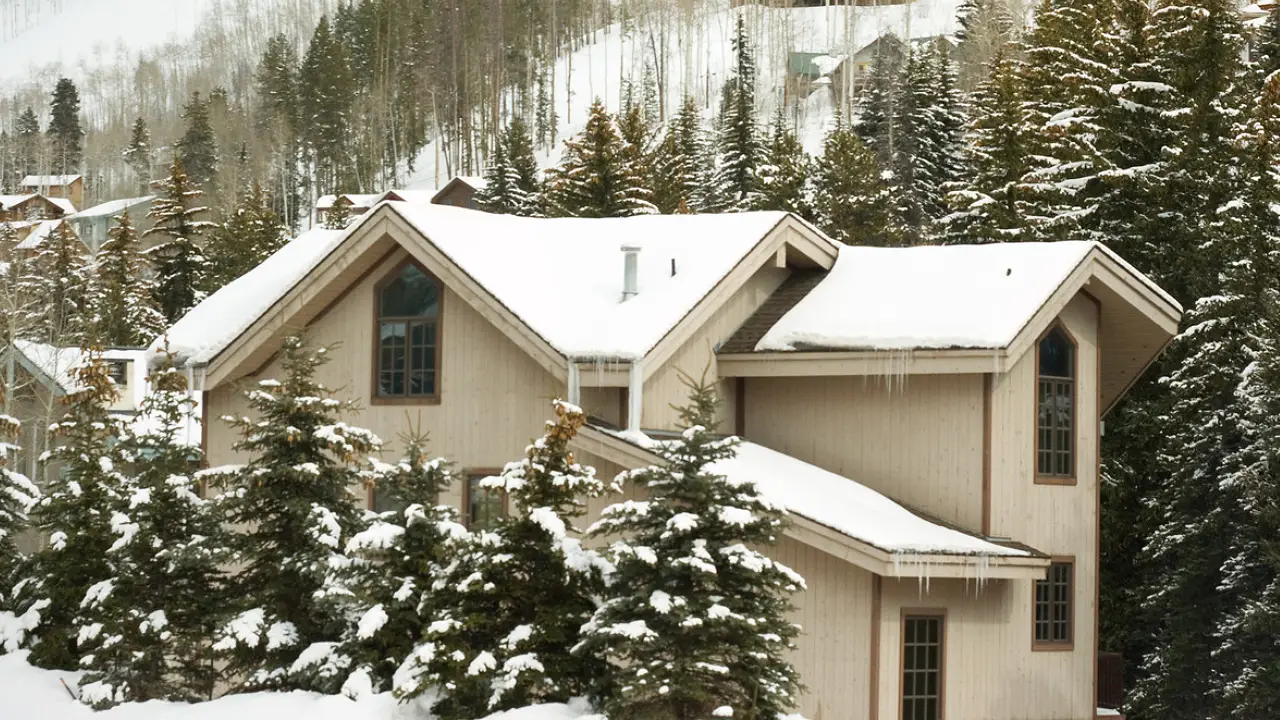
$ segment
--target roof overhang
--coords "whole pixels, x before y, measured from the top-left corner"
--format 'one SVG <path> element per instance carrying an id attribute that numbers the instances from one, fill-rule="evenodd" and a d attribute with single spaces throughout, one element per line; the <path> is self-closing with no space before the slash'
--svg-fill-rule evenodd
<path id="1" fill-rule="evenodd" d="M 1038 553 L 1028 556 L 987 556 L 916 553 L 894 553 L 854 538 L 791 511 L 785 535 L 875 574 L 893 578 L 956 578 L 980 580 L 991 579 L 1043 579 L 1051 558 Z M 615 463 L 627 469 L 634 469 L 664 462 L 657 454 L 588 425 L 582 428 L 570 443 L 579 450 Z"/>
<path id="2" fill-rule="evenodd" d="M 1099 311 L 1099 343 L 1102 358 L 1101 405 L 1104 415 L 1109 412 L 1176 335 L 1182 311 L 1173 300 L 1108 250 L 1093 248 L 1035 312 L 1006 347 L 997 348 L 912 349 L 727 353 L 717 356 L 717 368 L 721 377 L 780 377 L 807 376 L 1002 373 L 1009 371 L 1034 345 L 1039 336 L 1075 297 L 1083 293 L 1097 304 Z"/>

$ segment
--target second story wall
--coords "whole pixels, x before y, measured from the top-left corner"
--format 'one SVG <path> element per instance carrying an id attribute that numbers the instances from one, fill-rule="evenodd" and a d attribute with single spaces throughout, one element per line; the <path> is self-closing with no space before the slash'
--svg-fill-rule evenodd
<path id="1" fill-rule="evenodd" d="M 982 375 L 920 375 L 909 377 L 823 377 L 747 378 L 745 384 L 745 435 L 753 441 L 853 479 L 899 501 L 971 530 L 981 526 L 982 510 L 984 381 Z"/>

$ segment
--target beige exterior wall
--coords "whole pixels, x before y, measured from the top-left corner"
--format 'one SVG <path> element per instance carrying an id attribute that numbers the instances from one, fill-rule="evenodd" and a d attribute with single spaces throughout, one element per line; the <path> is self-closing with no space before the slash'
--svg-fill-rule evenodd
<path id="1" fill-rule="evenodd" d="M 768 265 L 761 269 L 729 298 L 704 326 L 687 341 L 644 383 L 644 399 L 642 415 L 642 428 L 672 430 L 678 429 L 678 416 L 672 405 L 681 405 L 688 395 L 688 389 L 679 375 L 682 371 L 696 379 L 706 370 L 708 380 L 716 381 L 718 377 L 714 360 L 715 350 L 743 325 L 789 275 L 789 270 Z M 736 397 L 733 380 L 718 381 L 718 391 L 722 402 L 720 431 L 732 433 L 736 411 Z"/>
<path id="2" fill-rule="evenodd" d="M 745 435 L 751 440 L 855 480 L 893 498 L 973 531 L 981 528 L 983 459 L 983 378 L 979 375 L 919 375 L 907 377 L 835 377 L 747 378 L 745 386 L 746 419 Z"/>

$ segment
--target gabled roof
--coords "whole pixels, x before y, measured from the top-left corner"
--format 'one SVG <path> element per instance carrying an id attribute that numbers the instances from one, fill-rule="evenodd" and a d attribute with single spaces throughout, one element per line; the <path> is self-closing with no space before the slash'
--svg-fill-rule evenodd
<path id="1" fill-rule="evenodd" d="M 32 230 L 15 248 L 19 250 L 33 250 L 41 246 L 57 228 L 64 225 L 65 219 L 35 221 Z M 79 235 L 71 226 L 64 226 L 65 231 L 80 239 Z"/>
<path id="2" fill-rule="evenodd" d="M 72 201 L 68 198 L 46 197 L 47 200 L 58 207 L 67 215 L 75 214 L 77 211 Z"/>
<path id="3" fill-rule="evenodd" d="M 710 469 L 733 480 L 752 482 L 766 499 L 790 513 L 794 524 L 792 536 L 882 575 L 914 576 L 913 564 L 927 563 L 935 576 L 958 575 L 972 577 L 988 572 L 988 577 L 1041 576 L 1049 561 L 1046 555 L 1020 544 L 971 534 L 922 516 L 874 490 L 850 479 L 744 439 L 738 443 L 736 457 L 713 464 Z M 582 449 L 631 469 L 663 462 L 656 451 L 664 439 L 661 435 L 621 431 L 596 423 L 584 429 L 575 443 Z M 621 442 L 643 452 L 630 453 Z M 994 568 L 1002 562 L 1005 566 L 1001 571 Z"/>
<path id="4" fill-rule="evenodd" d="M 155 195 L 147 195 L 138 197 L 120 199 L 108 201 L 75 213 L 73 217 L 67 219 L 86 219 L 100 217 L 113 217 L 130 209 L 154 200 Z"/>
<path id="5" fill-rule="evenodd" d="M 81 180 L 83 176 L 76 174 L 67 174 L 65 175 L 29 175 L 24 177 L 20 183 L 21 188 L 43 188 L 70 185 L 77 180 Z"/>
<path id="6" fill-rule="evenodd" d="M 0 210 L 4 210 L 12 208 L 38 196 L 36 193 L 29 193 L 27 194 L 0 194 Z"/>
<path id="7" fill-rule="evenodd" d="M 455 176 L 433 194 L 430 201 L 434 203 L 451 191 L 460 185 L 464 185 L 477 192 L 487 187 L 488 182 L 484 177 L 478 176 Z"/>

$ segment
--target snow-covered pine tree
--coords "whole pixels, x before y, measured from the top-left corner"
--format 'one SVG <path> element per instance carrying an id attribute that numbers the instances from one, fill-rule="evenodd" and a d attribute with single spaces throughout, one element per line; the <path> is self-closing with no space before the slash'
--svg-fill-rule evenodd
<path id="1" fill-rule="evenodd" d="M 580 135 L 565 142 L 565 151 L 560 165 L 549 171 L 546 201 L 548 215 L 562 217 L 623 217 L 655 213 L 656 209 L 651 201 L 651 192 L 634 173 L 636 168 L 628 161 L 626 148 L 616 123 L 597 99 L 592 106 L 586 127 Z"/>
<path id="2" fill-rule="evenodd" d="M 763 160 L 758 170 L 758 186 L 752 209 L 765 210 L 777 210 L 795 213 L 807 219 L 813 218 L 808 182 L 813 170 L 813 161 L 804 150 L 786 119 L 783 110 L 780 106 L 774 119 Z"/>
<path id="3" fill-rule="evenodd" d="M 567 446 L 587 419 L 580 409 L 558 400 L 555 404 L 556 420 L 548 422 L 546 434 L 529 446 L 524 461 L 509 463 L 501 476 L 483 480 L 482 485 L 504 492 L 515 515 L 501 519 L 493 532 L 481 531 L 460 547 L 425 607 L 433 611 L 425 637 L 397 673 L 396 694 L 402 698 L 416 697 L 436 686 L 442 692 L 432 711 L 443 720 L 467 720 L 498 711 L 537 703 L 562 701 L 583 694 L 605 671 L 603 659 L 596 654 L 570 652 L 579 641 L 579 631 L 597 608 L 595 599 L 603 590 L 605 563 L 596 552 L 582 547 L 573 520 L 583 514 L 584 500 L 617 488 L 596 478 L 592 468 L 577 465 Z"/>
<path id="4" fill-rule="evenodd" d="M 185 133 L 176 145 L 181 164 L 193 184 L 212 191 L 217 176 L 218 162 L 218 150 L 210 115 L 210 101 L 201 99 L 198 92 L 193 92 L 189 101 L 183 108 L 182 117 L 186 124 Z"/>
<path id="5" fill-rule="evenodd" d="M 35 509 L 36 527 L 49 542 L 33 558 L 33 580 L 21 591 L 19 610 L 38 609 L 41 619 L 35 630 L 30 662 L 40 667 L 75 670 L 80 659 L 77 618 L 84 607 L 112 587 L 113 569 L 109 551 L 118 538 L 115 508 L 126 502 L 122 494 L 129 480 L 120 472 L 124 457 L 115 441 L 121 434 L 121 422 L 107 411 L 117 392 L 98 353 L 91 352 L 86 361 L 74 371 L 74 385 L 63 399 L 68 412 L 50 428 L 58 443 L 45 460 L 56 465 L 59 471 L 46 473 L 44 495 Z"/>
<path id="6" fill-rule="evenodd" d="M 150 132 L 144 118 L 138 117 L 135 121 L 131 131 L 131 137 L 130 142 L 123 154 L 125 162 L 134 174 L 137 182 L 137 192 L 141 195 L 145 195 L 149 190 L 151 178 L 152 148 Z"/>
<path id="7" fill-rule="evenodd" d="M 1031 144 L 1020 121 L 1021 87 L 1018 78 L 1018 63 L 1002 51 L 997 53 L 990 77 L 971 97 L 971 122 L 966 140 L 965 175 L 950 187 L 945 199 L 951 212 L 940 219 L 932 235 L 943 243 L 980 243 L 1016 240 L 1025 235 L 1027 210 L 1020 181 L 1031 165 Z"/>
<path id="8" fill-rule="evenodd" d="M 1254 30 L 1250 39 L 1250 58 L 1253 64 L 1254 73 L 1260 80 L 1265 82 L 1276 70 L 1280 70 L 1280 7 L 1273 7 L 1262 27 Z"/>
<path id="9" fill-rule="evenodd" d="M 836 125 L 825 139 L 823 155 L 816 162 L 814 176 L 814 212 L 818 225 L 831 237 L 847 244 L 888 246 L 899 245 L 901 233 L 892 213 L 892 199 L 890 191 L 881 178 L 881 171 L 872 153 L 864 146 L 854 131 L 837 118 Z"/>
<path id="10" fill-rule="evenodd" d="M 145 345 L 165 331 L 165 319 L 155 304 L 154 283 L 143 270 L 145 263 L 140 251 L 136 230 L 127 211 L 118 216 L 98 254 L 96 272 L 90 285 L 91 333 L 95 340 L 107 346 L 135 347 Z"/>
<path id="11" fill-rule="evenodd" d="M 887 170 L 891 168 L 902 130 L 899 125 L 903 115 L 899 106 L 902 100 L 905 85 L 903 74 L 908 52 L 894 34 L 881 35 L 866 83 L 866 87 L 858 106 L 857 121 L 851 125 L 864 145 L 873 152 L 879 165 Z"/>
<path id="12" fill-rule="evenodd" d="M 690 402 L 680 410 L 682 436 L 655 447 L 664 464 L 628 472 L 625 479 L 649 491 L 647 500 L 622 502 L 607 507 L 590 531 L 593 537 L 621 537 L 608 551 L 615 568 L 604 604 L 584 628 L 581 654 L 603 653 L 611 662 L 608 672 L 596 678 L 592 694 L 610 718 L 777 718 L 789 712 L 798 702 L 800 679 L 788 658 L 800 629 L 789 620 L 792 595 L 805 589 L 805 580 L 789 568 L 763 555 L 758 548 L 777 543 L 784 525 L 784 513 L 759 494 L 753 486 L 723 476 L 713 466 L 734 457 L 737 438 L 716 437 L 718 403 L 713 384 L 684 377 L 691 390 Z"/>
<path id="13" fill-rule="evenodd" d="M 112 524 L 117 536 L 107 555 L 114 572 L 110 587 L 93 594 L 81 610 L 78 638 L 84 671 L 78 699 L 98 709 L 126 702 L 162 699 L 193 702 L 212 698 L 218 673 L 210 646 L 221 598 L 222 568 L 229 558 L 224 527 L 214 501 L 202 497 L 192 470 L 199 464 L 200 450 L 184 441 L 197 419 L 185 375 L 168 361 L 150 374 L 151 389 L 140 404 L 138 415 L 121 441 L 129 481 L 123 506 L 116 509 Z"/>
<path id="14" fill-rule="evenodd" d="M 353 218 L 351 207 L 351 203 L 343 195 L 339 195 L 334 198 L 333 203 L 327 211 L 325 215 L 323 226 L 327 229 L 332 230 L 345 230 Z"/>
<path id="15" fill-rule="evenodd" d="M 496 143 L 492 163 L 485 173 L 486 187 L 477 192 L 477 199 L 481 207 L 489 212 L 529 216 L 538 211 L 540 190 L 539 173 L 532 143 L 524 122 L 516 116 L 510 122 Z"/>
<path id="16" fill-rule="evenodd" d="M 91 318 L 87 291 L 91 272 L 87 260 L 88 250 L 72 231 L 68 223 L 62 222 L 55 227 L 38 247 L 32 257 L 22 264 L 23 275 L 18 279 L 20 293 L 33 300 L 39 300 L 29 305 L 30 316 L 24 321 L 28 340 L 63 346 L 74 346 L 83 340 Z"/>
<path id="17" fill-rule="evenodd" d="M 237 198 L 237 204 L 224 223 L 210 234 L 207 244 L 208 272 L 204 290 L 210 294 L 243 275 L 281 248 L 287 241 L 286 228 L 274 211 L 271 197 L 256 180 Z"/>
<path id="18" fill-rule="evenodd" d="M 694 212 L 708 207 L 708 187 L 710 180 L 708 169 L 711 159 L 706 134 L 702 125 L 701 114 L 693 97 L 686 95 L 675 117 L 670 121 L 654 157 L 654 202 L 660 212 L 666 214 Z"/>
<path id="19" fill-rule="evenodd" d="M 288 337 L 281 348 L 283 380 L 264 380 L 246 394 L 248 405 L 259 417 L 224 418 L 244 435 L 235 448 L 250 458 L 247 464 L 206 473 L 210 478 L 221 476 L 230 488 L 220 501 L 225 521 L 238 529 L 229 540 L 234 565 L 242 570 L 229 577 L 224 605 L 231 615 L 217 631 L 214 649 L 224 656 L 236 689 L 324 687 L 349 669 L 339 665 L 336 649 L 345 621 L 323 596 L 329 564 L 340 557 L 342 543 L 352 535 L 360 517 L 352 489 L 362 482 L 358 466 L 381 442 L 369 431 L 343 423 L 341 413 L 350 407 L 315 379 L 316 370 L 329 359 L 326 348 L 309 349 L 301 337 Z"/>
<path id="20" fill-rule="evenodd" d="M 55 174 L 73 174 L 82 172 L 84 132 L 80 122 L 80 100 L 77 88 L 71 79 L 63 77 L 58 80 L 51 100 L 50 111 L 51 115 L 47 132 L 49 143 L 49 170 Z"/>
<path id="21" fill-rule="evenodd" d="M 32 108 L 28 106 L 17 118 L 14 125 L 14 137 L 17 153 L 15 164 L 18 175 L 36 174 L 41 171 L 42 164 L 44 157 L 44 140 L 42 136 L 39 120 Z"/>
<path id="22" fill-rule="evenodd" d="M 0 611 L 14 611 L 16 604 L 13 598 L 13 590 L 26 570 L 26 563 L 20 558 L 16 542 L 18 535 L 30 527 L 29 513 L 41 497 L 40 489 L 24 475 L 8 467 L 10 460 L 16 450 L 21 428 L 19 421 L 10 415 L 0 414 Z M 4 388 L 0 386 L 0 401 L 4 395 Z M 5 650 L 0 644 L 0 653 Z"/>
<path id="23" fill-rule="evenodd" d="M 198 204 L 198 199 L 203 193 L 189 179 L 179 158 L 175 155 L 168 179 L 161 182 L 162 194 L 153 201 L 148 217 L 154 220 L 154 226 L 143 233 L 142 238 L 157 236 L 158 242 L 145 253 L 156 275 L 155 300 L 167 322 L 173 323 L 201 300 L 209 268 L 201 237 L 207 229 L 214 226 L 210 221 L 196 219 L 208 209 Z"/>
<path id="24" fill-rule="evenodd" d="M 627 173 L 645 192 L 651 202 L 653 195 L 653 132 L 640 104 L 633 104 L 624 111 L 619 118 L 618 125 L 619 134 L 624 144 L 623 157 Z"/>
<path id="25" fill-rule="evenodd" d="M 315 191 L 330 193 L 351 192 L 353 164 L 350 155 L 349 123 L 355 87 L 355 83 L 344 47 L 332 31 L 327 17 L 322 16 L 312 37 L 299 72 L 299 130 L 314 167 Z"/>
<path id="26" fill-rule="evenodd" d="M 958 81 L 960 89 L 970 92 L 986 79 L 994 58 L 1013 37 L 1014 23 L 1007 0 L 962 0 L 957 12 L 958 28 L 956 34 L 957 44 Z"/>
<path id="27" fill-rule="evenodd" d="M 756 115 L 756 62 L 745 25 L 744 14 L 739 13 L 732 43 L 734 62 L 732 73 L 723 86 L 716 144 L 717 157 L 714 194 L 717 199 L 717 207 L 707 209 L 723 211 L 747 210 L 756 189 L 757 174 L 763 151 Z"/>
<path id="28" fill-rule="evenodd" d="M 432 586 L 455 555 L 454 542 L 468 534 L 455 508 L 438 502 L 456 478 L 447 462 L 427 455 L 425 437 L 405 437 L 405 456 L 395 464 L 375 463 L 371 492 L 393 509 L 367 512 L 364 529 L 356 533 L 346 545 L 348 564 L 337 573 L 337 583 L 348 588 L 352 594 L 344 598 L 356 620 L 346 629 L 340 652 L 351 659 L 352 671 L 342 690 L 351 696 L 391 690 L 394 674 L 424 635 L 425 626 L 432 620 L 421 613 L 419 607 L 431 607 Z"/>

